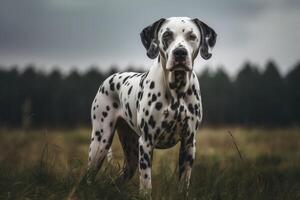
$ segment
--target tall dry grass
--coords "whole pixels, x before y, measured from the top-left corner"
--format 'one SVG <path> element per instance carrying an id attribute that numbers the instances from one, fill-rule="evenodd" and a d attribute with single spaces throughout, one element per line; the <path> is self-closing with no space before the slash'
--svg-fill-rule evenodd
<path id="1" fill-rule="evenodd" d="M 197 135 L 197 149 L 196 160 L 193 168 L 189 199 L 300 199 L 300 128 L 296 127 L 276 129 L 228 127 L 221 128 L 202 128 Z M 112 163 L 105 163 L 97 177 L 97 181 L 92 186 L 80 183 L 81 178 L 85 172 L 90 133 L 88 128 L 69 130 L 55 130 L 41 129 L 28 131 L 7 129 L 0 129 L 0 199 L 131 199 L 141 199 L 138 190 L 138 172 L 133 180 L 123 185 L 118 185 L 114 181 L 122 165 L 123 154 L 116 135 L 113 144 L 114 159 Z M 178 145 L 171 149 L 165 150 L 155 150 L 153 165 L 153 199 L 180 199 L 184 198 L 177 190 L 177 175 Z"/>

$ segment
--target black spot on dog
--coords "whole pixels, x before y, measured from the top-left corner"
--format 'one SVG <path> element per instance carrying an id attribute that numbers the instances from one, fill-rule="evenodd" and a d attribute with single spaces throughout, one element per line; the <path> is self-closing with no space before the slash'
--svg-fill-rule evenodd
<path id="1" fill-rule="evenodd" d="M 128 94 L 129 96 L 132 90 L 133 86 L 131 86 L 128 91 Z"/>
<path id="2" fill-rule="evenodd" d="M 174 110 L 176 110 L 178 108 L 179 104 L 180 103 L 176 102 L 175 103 L 171 105 L 171 109 Z"/>
<path id="3" fill-rule="evenodd" d="M 118 104 L 115 102 L 114 101 L 113 106 L 114 108 L 118 108 Z"/>
<path id="4" fill-rule="evenodd" d="M 142 145 L 138 146 L 140 147 L 139 150 L 140 150 L 140 154 L 143 155 L 144 153 L 144 151 Z"/>
<path id="5" fill-rule="evenodd" d="M 158 111 L 159 110 L 162 108 L 162 103 L 161 102 L 157 102 L 155 105 L 155 107 Z"/>
<path id="6" fill-rule="evenodd" d="M 155 84 L 153 80 L 150 84 L 150 89 L 153 89 L 155 86 Z"/>
<path id="7" fill-rule="evenodd" d="M 161 125 L 161 126 L 163 129 L 167 128 L 168 124 L 167 121 L 163 121 Z"/>
<path id="8" fill-rule="evenodd" d="M 143 130 L 145 134 L 145 140 L 149 139 L 148 138 L 149 132 L 147 131 L 149 131 L 147 123 L 145 123 L 144 126 Z"/>
<path id="9" fill-rule="evenodd" d="M 96 115 L 94 113 L 93 118 L 94 119 L 96 119 Z"/>
<path id="10" fill-rule="evenodd" d="M 95 133 L 96 136 L 99 136 L 100 134 L 99 130 L 98 132 L 97 130 Z"/>
<path id="11" fill-rule="evenodd" d="M 181 113 L 184 109 L 184 106 L 182 104 L 179 109 Z"/>
<path id="12" fill-rule="evenodd" d="M 151 115 L 148 122 L 151 127 L 154 128 L 155 128 L 155 126 L 156 122 L 154 120 L 152 115 Z"/>
<path id="13" fill-rule="evenodd" d="M 111 83 L 110 86 L 110 88 L 113 92 L 114 90 L 114 83 Z"/>
<path id="14" fill-rule="evenodd" d="M 144 153 L 144 158 L 148 165 L 148 167 L 150 167 L 150 163 L 151 165 L 149 155 L 146 153 Z"/>
<path id="15" fill-rule="evenodd" d="M 106 117 L 107 117 L 108 113 L 104 111 L 103 113 L 102 111 L 103 116 Z"/>
<path id="16" fill-rule="evenodd" d="M 185 32 L 185 29 L 182 29 L 182 32 Z"/>
<path id="17" fill-rule="evenodd" d="M 123 79 L 122 83 L 124 84 L 127 79 L 130 77 L 128 75 L 127 77 Z"/>
<path id="18" fill-rule="evenodd" d="M 109 83 L 112 83 L 114 78 L 116 75 L 117 74 L 113 75 L 112 77 L 109 81 Z"/>
<path id="19" fill-rule="evenodd" d="M 147 166 L 144 162 L 140 162 L 139 165 L 140 169 L 141 169 L 145 170 L 147 167 Z"/>
<path id="20" fill-rule="evenodd" d="M 197 99 L 198 100 L 199 100 L 199 96 L 195 87 L 195 85 L 192 85 L 192 90 Z"/>
<path id="21" fill-rule="evenodd" d="M 117 83 L 116 87 L 118 91 L 120 88 L 120 83 Z"/>
<path id="22" fill-rule="evenodd" d="M 152 96 L 152 102 L 155 102 L 157 99 L 156 95 L 154 93 Z"/>
<path id="23" fill-rule="evenodd" d="M 109 111 L 110 109 L 110 107 L 108 106 L 106 106 L 106 110 Z"/>
<path id="24" fill-rule="evenodd" d="M 189 137 L 187 141 L 187 144 L 192 144 L 193 142 L 194 137 L 194 133 L 192 132 Z"/>
<path id="25" fill-rule="evenodd" d="M 126 105 L 127 106 L 125 106 L 128 112 L 130 118 L 132 118 L 132 113 L 128 102 Z"/>
<path id="26" fill-rule="evenodd" d="M 141 96 L 142 92 L 140 90 L 138 93 L 138 100 L 142 99 L 141 98 Z"/>

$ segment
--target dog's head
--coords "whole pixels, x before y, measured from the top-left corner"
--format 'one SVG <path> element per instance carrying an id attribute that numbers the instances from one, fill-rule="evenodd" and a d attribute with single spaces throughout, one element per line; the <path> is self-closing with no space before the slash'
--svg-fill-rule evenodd
<path id="1" fill-rule="evenodd" d="M 151 25 L 144 28 L 140 35 L 143 44 L 147 51 L 148 58 L 154 59 L 159 55 L 162 65 L 169 76 L 169 80 L 176 82 L 177 76 L 187 80 L 193 69 L 194 61 L 199 52 L 204 59 L 209 59 L 211 56 L 210 49 L 214 47 L 217 35 L 213 29 L 198 19 L 192 19 L 185 17 L 172 17 L 167 19 L 160 19 Z M 178 90 L 179 84 L 177 88 Z"/>

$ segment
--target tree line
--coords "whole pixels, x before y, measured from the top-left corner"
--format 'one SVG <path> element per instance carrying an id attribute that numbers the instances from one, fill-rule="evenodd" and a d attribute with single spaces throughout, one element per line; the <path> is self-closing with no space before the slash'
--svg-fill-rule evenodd
<path id="1" fill-rule="evenodd" d="M 222 68 L 212 72 L 208 68 L 198 75 L 200 84 L 203 107 L 203 123 L 207 125 L 250 125 L 273 126 L 296 125 L 300 123 L 300 61 L 284 77 L 279 73 L 278 68 L 274 61 L 269 61 L 266 65 L 264 70 L 260 71 L 258 67 L 249 62 L 244 64 L 241 69 L 237 74 L 235 78 L 230 77 Z M 0 126 L 29 128 L 27 127 L 68 127 L 85 126 L 90 124 L 90 112 L 91 104 L 101 82 L 111 74 L 117 72 L 116 68 L 112 68 L 109 72 L 104 73 L 93 67 L 83 74 L 75 70 L 66 75 L 62 74 L 59 70 L 54 70 L 49 73 L 44 73 L 36 70 L 35 65 L 29 65 L 21 72 L 15 68 L 8 69 L 0 66 Z"/>

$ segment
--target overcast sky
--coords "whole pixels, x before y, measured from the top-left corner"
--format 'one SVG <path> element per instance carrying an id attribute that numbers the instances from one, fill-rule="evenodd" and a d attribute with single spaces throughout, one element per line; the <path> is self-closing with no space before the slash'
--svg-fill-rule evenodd
<path id="1" fill-rule="evenodd" d="M 218 39 L 211 60 L 205 61 L 198 56 L 195 68 L 198 72 L 207 65 L 214 69 L 221 65 L 229 72 L 234 74 L 247 59 L 261 66 L 265 64 L 268 59 L 274 58 L 283 73 L 289 70 L 300 58 L 300 0 L 205 0 L 173 1 L 160 0 L 50 0 L 0 0 L 0 64 L 8 65 L 15 64 L 24 65 L 30 63 L 36 63 L 48 71 L 54 65 L 60 65 L 65 72 L 76 66 L 83 71 L 93 64 L 99 65 L 105 71 L 113 64 L 125 66 L 129 64 L 148 67 L 152 61 L 146 55 L 139 37 L 140 31 L 145 27 L 161 17 L 180 16 L 197 17 L 215 29 L 218 35 Z"/>

